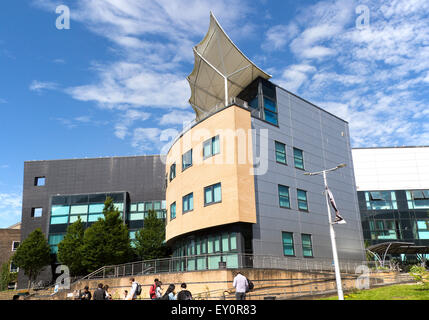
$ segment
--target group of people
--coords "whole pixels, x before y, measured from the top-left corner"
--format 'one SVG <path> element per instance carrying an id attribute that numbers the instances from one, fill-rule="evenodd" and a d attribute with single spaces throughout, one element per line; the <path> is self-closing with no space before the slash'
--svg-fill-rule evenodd
<path id="1" fill-rule="evenodd" d="M 192 294 L 187 288 L 186 283 L 182 283 L 180 287 L 180 291 L 176 293 L 174 284 L 169 285 L 165 292 L 163 292 L 162 283 L 159 279 L 154 279 L 154 283 L 150 286 L 149 295 L 151 300 L 192 300 Z M 81 291 L 76 299 L 83 300 L 112 300 L 112 296 L 109 292 L 109 286 L 100 283 L 92 295 L 89 289 L 86 285 L 82 293 Z M 235 289 L 235 295 L 237 300 L 246 300 L 246 293 L 253 289 L 253 283 L 246 278 L 241 272 L 237 272 L 233 281 L 233 286 Z M 128 290 L 124 290 L 123 300 L 134 300 L 141 295 L 141 285 L 135 281 L 135 278 L 130 278 L 129 281 L 131 286 L 130 293 Z"/>
<path id="2" fill-rule="evenodd" d="M 182 283 L 180 287 L 180 291 L 175 294 L 175 287 L 174 283 L 169 285 L 164 293 L 162 287 L 162 282 L 156 278 L 153 283 L 150 287 L 149 291 L 149 295 L 151 300 L 192 300 L 192 296 L 191 292 L 187 288 L 186 283 Z M 136 291 L 137 293 L 138 284 L 134 278 L 130 278 L 131 290 L 130 299 L 136 299 L 137 297 Z"/>
<path id="3" fill-rule="evenodd" d="M 100 283 L 97 288 L 92 295 L 90 291 L 89 292 L 89 287 L 85 286 L 83 291 L 78 293 L 76 299 L 81 300 L 112 300 L 112 295 L 108 292 L 109 288 L 109 286 L 108 285 L 104 285 Z"/>

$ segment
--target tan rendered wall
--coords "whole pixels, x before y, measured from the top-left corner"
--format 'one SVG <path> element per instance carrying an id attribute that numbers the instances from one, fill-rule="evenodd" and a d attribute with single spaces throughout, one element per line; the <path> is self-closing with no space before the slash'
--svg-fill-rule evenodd
<path id="1" fill-rule="evenodd" d="M 177 236 L 193 231 L 216 226 L 238 222 L 256 223 L 255 193 L 253 171 L 253 162 L 251 134 L 251 117 L 248 111 L 234 105 L 215 114 L 209 118 L 201 122 L 183 135 L 172 147 L 167 156 L 166 171 L 169 175 L 171 164 L 176 163 L 176 176 L 167 186 L 166 199 L 168 214 L 166 232 L 167 241 Z M 204 187 L 221 182 L 222 202 L 204 207 Z M 219 134 L 220 144 L 220 153 L 204 160 L 203 155 L 203 142 Z M 193 192 L 195 210 L 182 214 L 182 197 Z M 189 168 L 182 172 L 182 154 L 193 148 L 193 165 Z M 170 221 L 170 205 L 176 201 L 176 218 Z"/>

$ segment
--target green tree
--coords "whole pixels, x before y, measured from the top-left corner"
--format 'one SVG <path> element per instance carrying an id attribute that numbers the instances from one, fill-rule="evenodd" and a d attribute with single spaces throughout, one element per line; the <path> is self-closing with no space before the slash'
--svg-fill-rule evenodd
<path id="1" fill-rule="evenodd" d="M 72 276 L 82 275 L 86 273 L 86 269 L 84 265 L 83 266 L 82 252 L 84 241 L 84 226 L 79 216 L 77 221 L 72 224 L 68 226 L 66 234 L 63 239 L 58 245 L 58 251 L 57 255 L 58 261 L 65 265 L 69 268 L 70 274 Z"/>
<path id="2" fill-rule="evenodd" d="M 10 265 L 12 260 L 11 259 L 7 262 L 5 262 L 1 265 L 0 276 L 0 291 L 3 291 L 8 289 L 8 285 L 10 282 L 14 282 L 16 278 L 16 273 L 11 273 L 10 270 Z"/>
<path id="3" fill-rule="evenodd" d="M 134 249 L 136 253 L 141 259 L 146 260 L 162 258 L 169 256 L 169 250 L 165 242 L 165 224 L 163 220 L 157 218 L 156 212 L 154 210 L 150 210 L 147 217 L 144 220 L 144 228 L 140 229 L 136 234 L 134 242 Z"/>
<path id="4" fill-rule="evenodd" d="M 129 260 L 132 254 L 128 229 L 121 217 L 119 212 L 114 206 L 112 198 L 107 197 L 103 211 L 104 219 L 100 219 L 84 231 L 82 254 L 82 262 L 84 267 L 90 272 L 94 271 L 103 266 L 125 263 Z"/>
<path id="5" fill-rule="evenodd" d="M 50 248 L 48 243 L 45 237 L 40 228 L 38 228 L 31 232 L 28 236 L 20 245 L 12 258 L 16 266 L 23 270 L 25 275 L 29 277 L 28 288 L 30 288 L 31 282 L 35 280 L 45 266 L 49 265 L 51 261 Z"/>

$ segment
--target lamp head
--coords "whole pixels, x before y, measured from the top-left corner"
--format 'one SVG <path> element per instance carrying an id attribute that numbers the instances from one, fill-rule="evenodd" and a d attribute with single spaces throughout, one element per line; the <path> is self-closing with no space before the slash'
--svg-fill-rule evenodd
<path id="1" fill-rule="evenodd" d="M 341 164 L 337 166 L 337 168 L 341 168 L 346 167 L 346 164 L 344 163 Z"/>

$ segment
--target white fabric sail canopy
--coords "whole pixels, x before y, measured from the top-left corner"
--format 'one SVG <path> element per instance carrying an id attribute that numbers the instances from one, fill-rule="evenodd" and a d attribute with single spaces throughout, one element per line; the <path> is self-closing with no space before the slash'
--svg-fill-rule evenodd
<path id="1" fill-rule="evenodd" d="M 211 12 L 209 30 L 204 38 L 199 44 L 194 47 L 194 52 L 195 62 L 193 71 L 187 78 L 191 88 L 191 97 L 189 101 L 196 113 L 196 120 L 198 121 L 215 110 L 229 104 L 229 99 L 236 96 L 248 85 L 259 76 L 268 80 L 271 76 L 259 68 L 239 50 L 224 31 L 212 13 Z"/>

